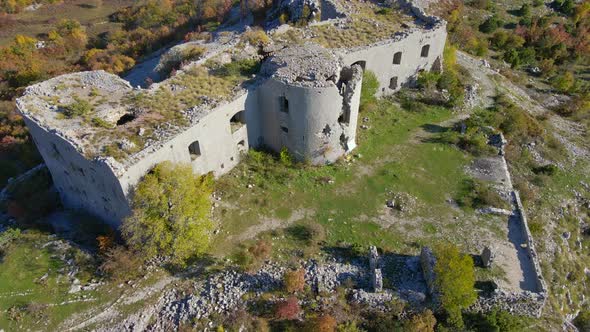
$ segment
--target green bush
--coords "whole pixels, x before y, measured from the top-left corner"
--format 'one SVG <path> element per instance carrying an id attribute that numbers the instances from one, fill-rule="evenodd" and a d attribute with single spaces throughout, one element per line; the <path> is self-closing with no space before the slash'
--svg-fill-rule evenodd
<path id="1" fill-rule="evenodd" d="M 564 73 L 557 76 L 552 79 L 551 78 L 551 83 L 554 88 L 563 93 L 567 93 L 571 92 L 574 87 L 576 82 L 575 77 L 573 73 L 569 71 L 564 72 Z"/>
<path id="2" fill-rule="evenodd" d="M 287 148 L 285 147 L 283 147 L 280 152 L 279 157 L 280 162 L 285 166 L 289 167 L 292 166 L 293 162 L 292 157 Z"/>
<path id="3" fill-rule="evenodd" d="M 506 311 L 503 311 L 496 308 L 490 312 L 485 314 L 471 314 L 466 316 L 467 327 L 471 330 L 475 331 L 506 332 L 518 332 L 526 330 L 532 320 L 529 317 L 513 315 Z"/>
<path id="4" fill-rule="evenodd" d="M 581 331 L 590 331 L 590 311 L 586 310 L 582 310 L 576 317 L 573 322 L 576 327 Z"/>
<path id="5" fill-rule="evenodd" d="M 483 22 L 479 27 L 480 31 L 484 33 L 493 33 L 493 32 L 504 24 L 503 22 L 497 14 L 494 14 Z"/>
<path id="6" fill-rule="evenodd" d="M 479 180 L 467 179 L 462 182 L 461 189 L 456 200 L 459 205 L 463 207 L 469 207 L 474 209 L 488 207 L 509 208 L 508 204 L 490 184 Z"/>
<path id="7" fill-rule="evenodd" d="M 62 107 L 64 116 L 68 118 L 81 117 L 87 115 L 93 111 L 92 105 L 87 101 L 80 98 L 76 96 L 72 98 L 75 100 L 71 103 Z"/>
<path id="8" fill-rule="evenodd" d="M 8 248 L 12 242 L 19 238 L 21 234 L 20 229 L 16 228 L 10 228 L 0 233 L 0 254 L 3 254 Z"/>
<path id="9" fill-rule="evenodd" d="M 536 174 L 541 174 L 551 176 L 553 176 L 558 170 L 557 166 L 556 166 L 552 164 L 547 164 L 549 165 L 538 166 L 533 168 L 533 172 Z"/>
<path id="10" fill-rule="evenodd" d="M 147 258 L 153 257 L 158 254 L 170 256 L 173 264 L 183 266 L 189 258 L 203 253 L 208 246 L 213 224 L 208 217 L 211 207 L 212 175 L 198 176 L 193 173 L 192 167 L 188 164 L 176 164 L 166 161 L 155 166 L 153 170 L 144 177 L 135 190 L 132 202 L 133 212 L 131 216 L 123 221 L 122 233 L 129 246 Z"/>
<path id="11" fill-rule="evenodd" d="M 462 309 L 466 308 L 473 304 L 477 299 L 477 295 L 474 288 L 475 282 L 475 274 L 473 260 L 469 255 L 460 253 L 458 248 L 454 245 L 449 243 L 442 243 L 434 246 L 434 254 L 436 258 L 436 263 L 434 269 L 436 276 L 435 282 L 440 295 L 441 306 L 447 315 L 447 323 L 459 329 L 463 329 Z"/>
<path id="12" fill-rule="evenodd" d="M 518 11 L 517 14 L 521 17 L 530 16 L 531 14 L 531 7 L 529 3 L 524 3 Z"/>

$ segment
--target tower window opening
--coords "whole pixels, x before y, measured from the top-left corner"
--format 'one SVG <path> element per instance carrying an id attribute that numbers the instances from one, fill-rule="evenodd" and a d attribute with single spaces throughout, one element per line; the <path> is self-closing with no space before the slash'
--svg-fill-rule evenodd
<path id="1" fill-rule="evenodd" d="M 280 106 L 280 111 L 285 113 L 289 113 L 289 103 L 288 99 L 284 96 L 282 96 L 279 98 Z"/>
<path id="2" fill-rule="evenodd" d="M 402 52 L 396 52 L 394 55 L 393 60 L 393 64 L 401 64 L 402 56 Z"/>
<path id="3" fill-rule="evenodd" d="M 194 141 L 194 142 L 190 144 L 188 148 L 190 156 L 193 161 L 197 159 L 197 158 L 201 156 L 201 152 L 199 143 L 198 141 Z"/>
<path id="4" fill-rule="evenodd" d="M 422 48 L 421 53 L 421 57 L 428 57 L 430 48 L 430 45 L 424 45 Z"/>

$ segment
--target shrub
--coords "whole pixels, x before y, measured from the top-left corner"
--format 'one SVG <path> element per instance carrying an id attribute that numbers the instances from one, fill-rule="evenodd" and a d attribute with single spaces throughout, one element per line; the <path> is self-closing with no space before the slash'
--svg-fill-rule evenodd
<path id="1" fill-rule="evenodd" d="M 489 207 L 489 206 L 501 208 L 508 208 L 507 204 L 496 191 L 496 190 L 486 183 L 478 180 L 467 179 L 463 181 L 461 191 L 457 200 L 458 204 L 461 206 L 467 206 L 475 209 L 478 208 Z"/>
<path id="2" fill-rule="evenodd" d="M 424 71 L 425 72 L 421 72 L 418 76 L 417 83 L 417 87 L 421 89 L 428 90 L 434 90 L 436 87 L 441 77 L 441 75 L 437 73 Z"/>
<path id="3" fill-rule="evenodd" d="M 283 147 L 280 152 L 279 157 L 280 162 L 285 166 L 289 167 L 293 165 L 292 157 L 287 148 L 285 147 Z"/>
<path id="4" fill-rule="evenodd" d="M 319 224 L 315 223 L 309 224 L 302 224 L 294 225 L 286 229 L 286 233 L 292 238 L 305 244 L 306 245 L 314 245 L 324 241 L 325 237 L 325 231 L 323 227 Z"/>
<path id="5" fill-rule="evenodd" d="M 284 273 L 283 280 L 284 287 L 286 292 L 290 293 L 294 293 L 303 291 L 305 286 L 305 270 L 301 268 L 296 270 L 289 270 Z"/>
<path id="6" fill-rule="evenodd" d="M 556 166 L 552 164 L 548 164 L 546 165 L 534 167 L 532 169 L 535 174 L 541 174 L 545 175 L 552 176 L 556 173 L 558 169 L 557 166 Z"/>
<path id="7" fill-rule="evenodd" d="M 432 311 L 428 309 L 420 313 L 415 314 L 405 321 L 404 326 L 405 330 L 409 331 L 418 332 L 434 332 L 434 328 L 437 321 Z"/>
<path id="8" fill-rule="evenodd" d="M 361 332 L 365 330 L 363 330 L 356 325 L 358 324 L 355 321 L 349 322 L 338 325 L 337 330 L 337 332 Z"/>
<path id="9" fill-rule="evenodd" d="M 574 325 L 581 331 L 590 331 L 590 311 L 586 310 L 582 310 L 576 317 L 573 321 Z"/>
<path id="10" fill-rule="evenodd" d="M 268 323 L 264 318 L 256 317 L 252 315 L 244 309 L 238 309 L 227 316 L 223 323 L 223 325 L 227 331 L 248 331 L 265 332 L 269 332 L 270 330 Z M 192 328 L 191 331 L 195 331 Z"/>
<path id="11" fill-rule="evenodd" d="M 99 268 L 99 270 L 107 275 L 111 280 L 118 281 L 133 279 L 138 278 L 142 272 L 142 257 L 122 246 L 116 246 L 107 250 L 102 263 Z"/>
<path id="12" fill-rule="evenodd" d="M 275 309 L 275 318 L 279 320 L 293 320 L 299 317 L 301 312 L 301 308 L 296 297 L 291 297 L 283 301 L 277 302 Z"/>
<path id="13" fill-rule="evenodd" d="M 269 258 L 272 251 L 272 245 L 270 242 L 263 240 L 258 240 L 253 246 L 249 247 L 248 251 L 252 254 L 255 259 L 260 260 L 265 260 Z"/>
<path id="14" fill-rule="evenodd" d="M 310 321 L 308 329 L 309 331 L 320 332 L 335 332 L 337 325 L 336 319 L 330 315 L 326 315 L 322 315 Z"/>
<path id="15" fill-rule="evenodd" d="M 68 118 L 80 117 L 87 115 L 93 111 L 92 105 L 88 101 L 78 98 L 80 97 L 75 96 L 73 102 L 63 107 L 63 114 Z"/>
<path id="16" fill-rule="evenodd" d="M 460 329 L 463 327 L 462 315 L 461 311 L 475 302 L 477 297 L 474 287 L 475 283 L 475 272 L 472 258 L 466 254 L 461 254 L 455 245 L 448 243 L 442 243 L 434 246 L 434 254 L 436 258 L 436 263 L 434 269 L 436 276 L 435 282 L 440 295 L 441 306 L 447 314 L 447 323 Z"/>
<path id="17" fill-rule="evenodd" d="M 492 33 L 504 24 L 497 14 L 494 14 L 483 22 L 479 27 L 480 31 L 484 33 Z"/>
<path id="18" fill-rule="evenodd" d="M 571 92 L 575 85 L 575 78 L 572 72 L 568 71 L 564 73 L 557 76 L 552 79 L 551 78 L 551 82 L 552 86 L 560 92 L 565 93 Z"/>
<path id="19" fill-rule="evenodd" d="M 525 330 L 532 320 L 528 317 L 513 315 L 508 312 L 499 310 L 495 308 L 487 314 L 474 314 L 466 315 L 467 325 L 469 326 L 469 330 L 480 331 L 492 331 L 513 332 L 517 332 Z"/>
<path id="20" fill-rule="evenodd" d="M 241 37 L 243 41 L 248 42 L 250 45 L 255 46 L 259 46 L 268 44 L 270 41 L 270 39 L 263 29 L 252 29 L 243 33 Z"/>
<path id="21" fill-rule="evenodd" d="M 174 265 L 184 265 L 189 258 L 203 253 L 208 246 L 213 224 L 208 217 L 211 206 L 210 198 L 212 190 L 212 179 L 211 175 L 199 176 L 194 174 L 191 166 L 187 164 L 176 164 L 166 161 L 155 166 L 151 172 L 146 175 L 136 188 L 132 202 L 133 211 L 131 216 L 124 220 L 122 227 L 122 233 L 129 246 L 148 258 L 152 257 L 158 254 L 169 255 Z"/>
<path id="22" fill-rule="evenodd" d="M 19 228 L 10 228 L 0 233 L 0 255 L 4 253 L 8 248 L 12 242 L 13 242 L 19 238 L 21 233 Z"/>
<path id="23" fill-rule="evenodd" d="M 173 48 L 162 56 L 156 70 L 166 75 L 170 74 L 174 70 L 179 69 L 183 64 L 200 59 L 206 52 L 206 48 L 200 45 L 193 45 L 189 44 L 182 47 L 177 48 Z"/>
<path id="24" fill-rule="evenodd" d="M 490 0 L 474 0 L 469 3 L 469 5 L 479 9 L 484 9 L 482 10 L 490 9 L 492 4 Z"/>

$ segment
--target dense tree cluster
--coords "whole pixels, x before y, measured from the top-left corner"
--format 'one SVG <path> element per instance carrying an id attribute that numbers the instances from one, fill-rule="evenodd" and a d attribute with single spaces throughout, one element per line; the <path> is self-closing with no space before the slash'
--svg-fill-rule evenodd
<path id="1" fill-rule="evenodd" d="M 462 0 L 444 0 L 438 7 L 438 13 L 449 21 L 450 41 L 461 48 L 477 55 L 486 55 L 489 47 L 499 53 L 499 57 L 515 68 L 538 66 L 543 76 L 548 79 L 557 90 L 563 93 L 583 93 L 588 90 L 588 85 L 578 78 L 573 68 L 577 65 L 590 65 L 590 1 L 586 0 L 578 3 L 571 0 L 557 0 L 550 4 L 558 13 L 551 12 L 543 16 L 533 15 L 532 10 L 543 5 L 543 1 L 534 1 L 530 4 L 526 3 L 517 9 L 509 12 L 518 19 L 518 23 L 509 23 L 502 19 L 498 8 L 490 1 L 472 1 L 468 5 L 481 10 L 492 11 L 491 15 L 483 17 L 476 29 L 465 20 L 466 8 Z M 484 39 L 477 31 L 484 33 Z"/>

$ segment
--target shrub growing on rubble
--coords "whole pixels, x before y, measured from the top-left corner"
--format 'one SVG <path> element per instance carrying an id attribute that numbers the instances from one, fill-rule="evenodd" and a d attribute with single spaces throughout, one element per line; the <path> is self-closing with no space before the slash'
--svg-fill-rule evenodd
<path id="1" fill-rule="evenodd" d="M 299 292 L 304 290 L 305 284 L 305 269 L 299 269 L 297 270 L 290 270 L 285 272 L 283 279 L 285 290 L 289 293 L 294 293 Z"/>
<path id="2" fill-rule="evenodd" d="M 212 192 L 212 176 L 198 176 L 193 174 L 191 166 L 187 164 L 174 164 L 170 162 L 163 162 L 155 167 L 138 185 L 132 202 L 133 212 L 131 216 L 124 221 L 122 228 L 123 235 L 130 247 L 147 258 L 152 257 L 158 254 L 169 255 L 173 264 L 178 265 L 184 265 L 189 258 L 203 253 L 208 246 L 213 224 L 208 217 L 211 206 L 209 198 Z"/>
<path id="3" fill-rule="evenodd" d="M 277 303 L 275 309 L 275 317 L 279 320 L 292 320 L 297 319 L 301 312 L 301 308 L 296 297 L 291 297 L 286 300 Z"/>
<path id="4" fill-rule="evenodd" d="M 474 288 L 475 282 L 475 276 L 473 260 L 469 255 L 462 254 L 456 246 L 450 243 L 442 243 L 434 247 L 434 252 L 436 259 L 436 264 L 434 268 L 436 276 L 435 282 L 440 293 L 440 302 L 447 315 L 447 323 L 459 329 L 463 328 L 462 309 L 469 307 L 478 298 Z"/>

